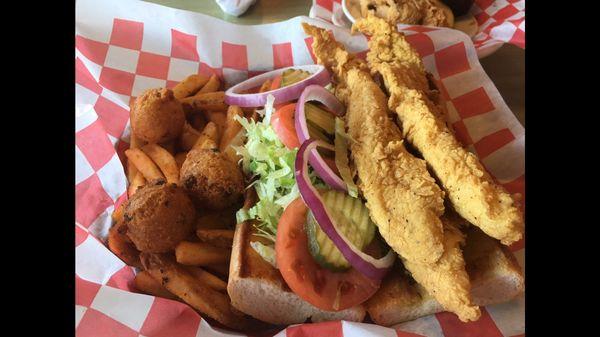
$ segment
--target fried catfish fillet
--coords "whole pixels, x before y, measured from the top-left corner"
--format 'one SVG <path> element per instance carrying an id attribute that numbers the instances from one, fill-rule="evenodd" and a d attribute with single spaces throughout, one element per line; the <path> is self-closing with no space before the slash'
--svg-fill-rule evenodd
<path id="1" fill-rule="evenodd" d="M 389 118 L 385 95 L 373 80 L 369 73 L 365 63 L 350 54 L 324 30 L 307 24 L 303 23 L 305 32 L 314 37 L 313 50 L 319 62 L 332 71 L 337 82 L 336 95 L 346 104 L 346 121 L 349 135 L 357 142 L 350 142 L 351 153 L 358 172 L 359 186 L 366 199 L 371 216 L 383 237 L 390 246 L 406 260 L 422 263 L 435 263 L 444 253 L 442 224 L 440 218 L 444 211 L 444 194 L 427 170 L 425 161 L 414 157 L 404 148 L 401 131 Z"/>
<path id="2" fill-rule="evenodd" d="M 314 37 L 313 50 L 319 61 L 333 72 L 338 82 L 335 93 L 346 105 L 346 120 L 349 135 L 357 142 L 351 142 L 352 156 L 358 172 L 359 186 L 366 199 L 371 216 L 384 239 L 401 257 L 407 269 L 419 283 L 440 302 L 446 310 L 454 312 L 464 321 L 477 319 L 480 314 L 478 307 L 472 304 L 470 293 L 470 284 L 462 254 L 461 245 L 464 239 L 453 221 L 445 215 L 442 230 L 440 217 L 444 211 L 443 199 L 444 195 L 428 172 L 424 162 L 408 153 L 403 145 L 401 132 L 387 115 L 386 97 L 365 69 L 365 64 L 351 55 L 324 30 L 304 24 L 305 31 Z M 430 257 L 435 254 L 435 259 Z"/>
<path id="3" fill-rule="evenodd" d="M 521 239 L 524 231 L 524 223 L 522 214 L 511 197 L 501 186 L 497 185 L 486 171 L 476 156 L 462 147 L 446 124 L 439 107 L 435 104 L 423 64 L 419 55 L 408 43 L 403 35 L 383 20 L 372 16 L 356 21 L 353 28 L 371 36 L 367 58 L 370 69 L 382 75 L 386 87 L 390 95 L 388 106 L 397 113 L 402 129 L 407 139 L 423 156 L 441 183 L 452 205 L 459 214 L 471 223 L 479 227 L 487 234 L 499 240 L 505 245 L 509 245 Z"/>

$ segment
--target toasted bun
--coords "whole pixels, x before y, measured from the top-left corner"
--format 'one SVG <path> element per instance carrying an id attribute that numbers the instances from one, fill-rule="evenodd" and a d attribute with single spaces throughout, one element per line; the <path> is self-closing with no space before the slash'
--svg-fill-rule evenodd
<path id="1" fill-rule="evenodd" d="M 237 225 L 234 238 L 227 291 L 235 308 L 262 321 L 274 324 L 292 324 L 303 323 L 309 319 L 314 322 L 337 320 L 355 321 L 359 322 L 363 320 L 366 314 L 364 306 L 358 306 L 337 312 L 329 312 L 321 310 L 300 298 L 290 290 L 278 270 L 272 266 L 256 253 L 249 245 L 253 229 L 251 223 L 245 222 Z"/>
<path id="2" fill-rule="evenodd" d="M 467 270 L 471 281 L 473 301 L 479 306 L 483 306 L 508 301 L 520 295 L 524 290 L 524 280 L 521 269 L 512 253 L 497 241 L 489 237 L 476 227 L 472 226 L 467 231 L 466 244 L 463 251 Z M 396 270 L 385 278 L 379 291 L 366 303 L 367 311 L 374 322 L 381 325 L 388 326 L 443 311 L 441 305 L 409 276 L 399 265 Z"/>

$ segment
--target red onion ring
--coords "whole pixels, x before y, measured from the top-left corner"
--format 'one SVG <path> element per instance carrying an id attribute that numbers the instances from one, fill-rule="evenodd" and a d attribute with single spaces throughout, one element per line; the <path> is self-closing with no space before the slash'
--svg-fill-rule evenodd
<path id="1" fill-rule="evenodd" d="M 306 120 L 305 103 L 309 101 L 317 101 L 325 105 L 335 115 L 340 117 L 345 114 L 345 107 L 336 97 L 323 87 L 318 85 L 311 85 L 306 87 L 300 96 L 296 105 L 295 120 L 295 128 L 300 144 L 311 138 L 310 137 Z M 311 152 L 309 161 L 314 170 L 323 181 L 334 189 L 343 191 L 347 191 L 347 187 L 343 179 L 339 176 L 330 168 L 316 149 Z"/>
<path id="2" fill-rule="evenodd" d="M 273 95 L 275 99 L 274 103 L 282 103 L 292 101 L 298 98 L 306 87 L 312 84 L 327 85 L 330 81 L 330 76 L 326 69 L 321 65 L 305 65 L 301 66 L 294 66 L 278 69 L 253 77 L 230 88 L 225 93 L 225 103 L 231 105 L 236 105 L 242 107 L 261 107 L 265 105 L 268 95 Z M 240 94 L 240 92 L 254 88 L 261 85 L 267 80 L 282 74 L 287 69 L 300 69 L 312 74 L 305 79 L 285 87 L 260 93 L 250 94 Z"/>
<path id="3" fill-rule="evenodd" d="M 366 276 L 375 280 L 381 280 L 391 268 L 394 262 L 396 255 L 392 249 L 382 258 L 376 259 L 361 251 L 344 236 L 338 229 L 334 218 L 329 214 L 325 205 L 320 195 L 311 182 L 308 173 L 308 161 L 309 155 L 313 149 L 320 147 L 332 150 L 333 146 L 323 141 L 314 139 L 310 139 L 303 142 L 297 154 L 295 162 L 295 176 L 301 196 L 305 203 L 311 210 L 320 227 L 333 242 L 343 255 L 353 267 Z"/>

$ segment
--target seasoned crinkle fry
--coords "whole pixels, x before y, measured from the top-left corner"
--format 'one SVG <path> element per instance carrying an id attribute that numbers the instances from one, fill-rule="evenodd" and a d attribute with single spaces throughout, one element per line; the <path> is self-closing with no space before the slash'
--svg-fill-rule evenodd
<path id="1" fill-rule="evenodd" d="M 231 306 L 230 300 L 227 295 L 213 289 L 193 276 L 182 267 L 178 265 L 167 256 L 159 254 L 148 254 L 144 253 L 142 256 L 142 261 L 145 268 L 154 279 L 161 280 L 162 285 L 170 292 L 177 296 L 201 313 L 205 314 L 223 324 L 231 328 L 243 330 L 242 329 L 251 328 L 254 323 L 253 320 L 241 314 Z"/>
<path id="2" fill-rule="evenodd" d="M 174 96 L 178 99 L 182 99 L 195 94 L 209 81 L 209 77 L 199 74 L 194 74 L 187 77 L 175 86 L 173 89 Z"/>
<path id="3" fill-rule="evenodd" d="M 143 175 L 147 181 L 160 180 L 164 180 L 165 177 L 157 166 L 142 150 L 138 149 L 129 149 L 124 152 L 127 157 L 136 167 Z"/>
<path id="4" fill-rule="evenodd" d="M 217 75 L 212 74 L 207 83 L 200 89 L 196 95 L 199 95 L 211 92 L 215 92 L 219 89 L 221 84 L 219 79 Z"/>
<path id="5" fill-rule="evenodd" d="M 161 282 L 153 277 L 148 271 L 142 271 L 137 273 L 134 279 L 134 286 L 140 291 L 146 294 L 159 297 L 175 300 L 180 300 L 178 297 L 169 292 L 166 288 L 162 286 Z"/>
<path id="6" fill-rule="evenodd" d="M 179 181 L 179 169 L 176 162 L 174 157 L 165 149 L 155 144 L 148 144 L 142 147 L 142 151 L 148 155 L 159 167 L 166 178 L 168 183 L 172 183 L 177 184 Z"/>
<path id="7" fill-rule="evenodd" d="M 230 249 L 224 249 L 205 243 L 197 242 L 181 241 L 175 249 L 175 254 L 177 262 L 189 266 L 202 266 L 218 264 L 224 264 L 229 262 L 231 251 Z"/>
<path id="8" fill-rule="evenodd" d="M 191 107 L 193 111 L 201 110 L 224 111 L 227 109 L 227 105 L 224 100 L 225 96 L 224 91 L 219 91 L 217 92 L 212 92 L 200 94 L 182 99 L 181 100 L 182 103 Z"/>
<path id="9" fill-rule="evenodd" d="M 218 291 L 222 292 L 226 292 L 227 284 L 226 282 L 222 280 L 218 277 L 199 267 L 185 266 L 184 268 L 192 275 L 196 278 L 210 287 Z"/>
<path id="10" fill-rule="evenodd" d="M 223 248 L 231 249 L 233 242 L 234 232 L 233 230 L 215 229 L 197 229 L 196 233 L 198 237 L 201 241 L 212 245 L 216 247 Z"/>
<path id="11" fill-rule="evenodd" d="M 463 148 L 448 127 L 439 110 L 434 91 L 430 89 L 424 65 L 417 51 L 412 48 L 403 35 L 397 32 L 396 28 L 375 17 L 370 17 L 356 22 L 355 27 L 364 33 L 372 35 L 369 44 L 370 50 L 367 57 L 370 67 L 382 75 L 386 87 L 390 94 L 388 106 L 396 112 L 407 139 L 423 156 L 443 186 L 451 203 L 459 214 L 471 223 L 479 227 L 487 234 L 508 245 L 521 239 L 524 231 L 524 223 L 522 214 L 509 194 L 499 185 L 495 183 L 476 156 Z"/>

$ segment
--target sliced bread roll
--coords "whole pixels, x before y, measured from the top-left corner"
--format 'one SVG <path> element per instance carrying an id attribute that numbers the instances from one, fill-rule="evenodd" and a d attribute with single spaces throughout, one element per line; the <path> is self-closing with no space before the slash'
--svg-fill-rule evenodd
<path id="1" fill-rule="evenodd" d="M 248 221 L 237 225 L 234 237 L 227 290 L 231 299 L 233 307 L 260 320 L 274 324 L 294 324 L 306 322 L 309 318 L 313 322 L 338 320 L 355 321 L 359 322 L 363 320 L 366 314 L 364 306 L 358 306 L 337 312 L 330 312 L 321 310 L 300 298 L 289 289 L 279 271 L 257 254 L 250 245 L 253 231 L 253 226 Z"/>

